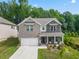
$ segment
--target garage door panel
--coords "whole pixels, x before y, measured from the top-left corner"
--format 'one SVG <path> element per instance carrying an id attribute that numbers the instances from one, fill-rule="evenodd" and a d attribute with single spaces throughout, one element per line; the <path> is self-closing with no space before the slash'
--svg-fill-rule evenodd
<path id="1" fill-rule="evenodd" d="M 21 38 L 21 45 L 25 46 L 28 45 L 38 45 L 38 38 Z"/>

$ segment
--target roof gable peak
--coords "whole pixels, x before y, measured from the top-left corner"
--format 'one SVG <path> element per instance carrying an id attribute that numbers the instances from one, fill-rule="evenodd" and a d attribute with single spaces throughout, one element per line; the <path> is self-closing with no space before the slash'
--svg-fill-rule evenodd
<path id="1" fill-rule="evenodd" d="M 46 25 L 51 22 L 54 21 L 56 21 L 58 24 L 63 25 L 55 18 L 32 18 L 30 15 L 29 17 L 24 19 L 21 23 L 18 24 L 18 26 L 25 22 L 26 21 L 30 19 L 34 21 L 36 23 L 40 25 Z"/>

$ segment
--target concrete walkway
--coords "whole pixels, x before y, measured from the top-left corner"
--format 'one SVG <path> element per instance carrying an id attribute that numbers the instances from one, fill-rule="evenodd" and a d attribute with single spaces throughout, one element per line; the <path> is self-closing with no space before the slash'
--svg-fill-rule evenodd
<path id="1" fill-rule="evenodd" d="M 8 59 L 37 59 L 38 57 L 38 47 L 36 46 L 22 46 Z"/>

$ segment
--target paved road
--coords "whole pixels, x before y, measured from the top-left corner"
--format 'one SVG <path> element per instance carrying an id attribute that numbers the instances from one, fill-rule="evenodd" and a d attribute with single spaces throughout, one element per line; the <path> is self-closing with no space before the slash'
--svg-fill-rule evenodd
<path id="1" fill-rule="evenodd" d="M 36 46 L 22 46 L 8 59 L 37 59 L 38 53 L 38 47 Z"/>

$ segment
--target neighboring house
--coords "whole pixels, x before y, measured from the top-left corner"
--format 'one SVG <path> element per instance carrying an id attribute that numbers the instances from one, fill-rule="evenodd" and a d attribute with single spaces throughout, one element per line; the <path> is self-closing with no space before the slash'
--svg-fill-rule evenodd
<path id="1" fill-rule="evenodd" d="M 62 24 L 55 18 L 33 18 L 29 17 L 24 20 L 19 24 L 18 23 L 19 32 L 19 36 L 21 40 L 21 45 L 45 45 L 49 43 L 50 41 L 52 44 L 56 43 L 60 44 L 58 43 L 63 43 L 63 37 L 64 35 L 61 30 L 61 26 Z"/>
<path id="2" fill-rule="evenodd" d="M 0 41 L 6 40 L 7 38 L 12 36 L 13 37 L 17 37 L 17 33 L 16 26 L 15 24 L 1 17 L 0 18 Z"/>

